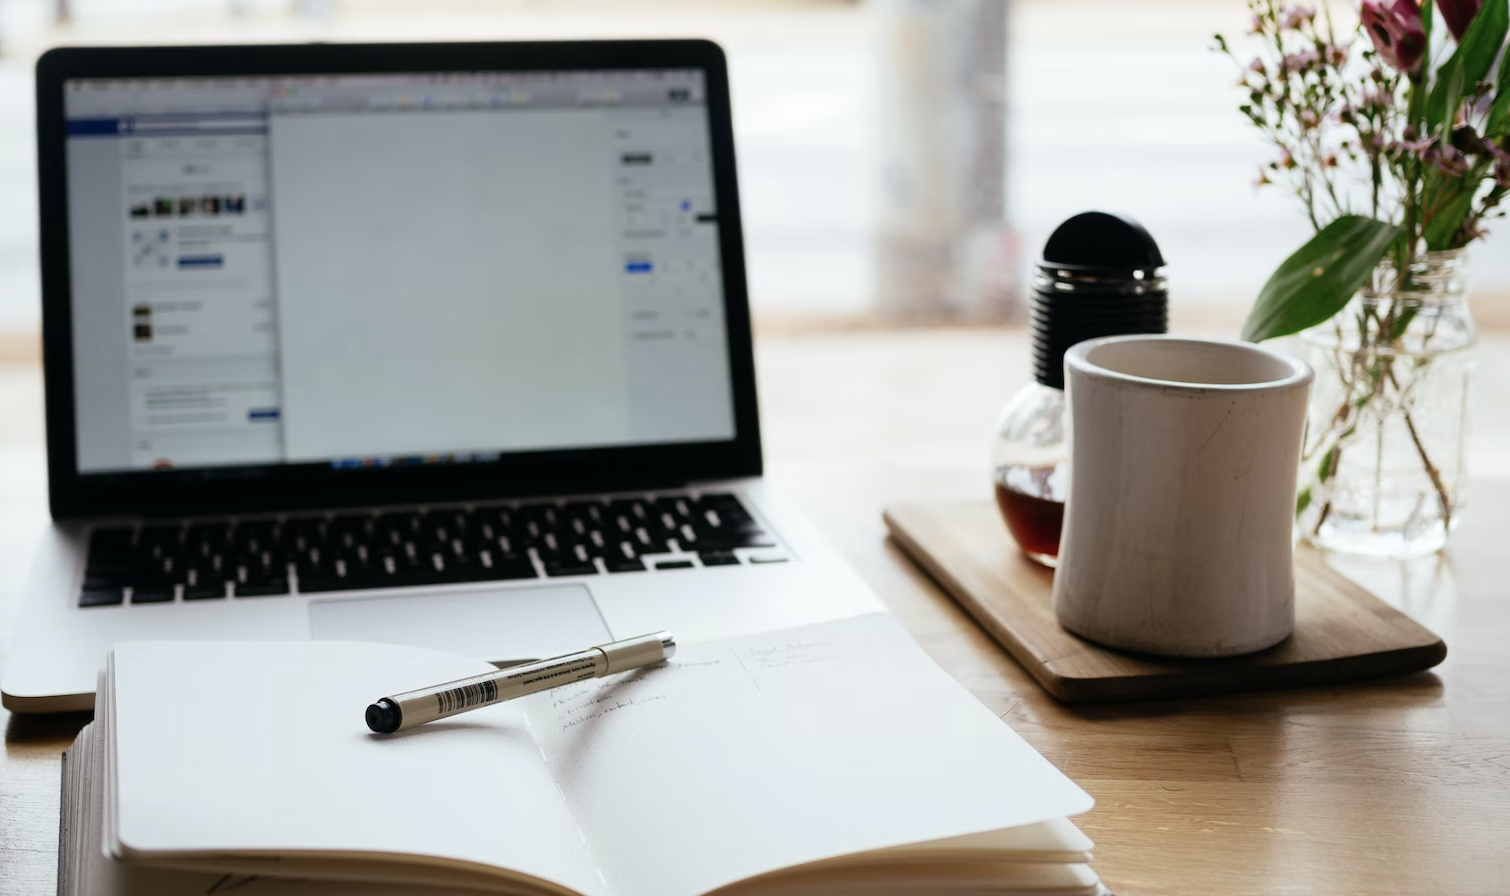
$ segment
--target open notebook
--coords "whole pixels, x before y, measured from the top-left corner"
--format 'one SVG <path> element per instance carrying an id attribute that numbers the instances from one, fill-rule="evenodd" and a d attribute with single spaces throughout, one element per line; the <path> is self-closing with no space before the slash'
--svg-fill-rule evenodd
<path id="1" fill-rule="evenodd" d="M 395 645 L 330 642 L 137 642 L 116 648 L 101 679 L 95 720 L 77 739 L 65 762 L 60 893 L 65 894 L 415 894 L 448 887 L 505 894 L 578 894 L 582 896 L 696 896 L 700 894 L 1018 893 L 1093 894 L 1101 889 L 1087 863 L 1091 842 L 1064 818 L 1090 809 L 1092 800 L 930 661 L 892 618 L 874 615 L 727 641 L 685 645 L 663 666 L 556 689 L 384 737 L 367 731 L 362 710 L 377 697 L 490 670 L 480 661 Z"/>

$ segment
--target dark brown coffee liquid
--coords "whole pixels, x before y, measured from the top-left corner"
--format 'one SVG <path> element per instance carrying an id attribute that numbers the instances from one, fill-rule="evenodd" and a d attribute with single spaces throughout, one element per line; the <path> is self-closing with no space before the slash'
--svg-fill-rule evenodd
<path id="1" fill-rule="evenodd" d="M 995 499 L 1010 533 L 1022 549 L 1032 558 L 1052 567 L 1058 553 L 1064 512 L 1065 464 L 1044 466 L 1007 465 L 998 469 L 995 476 Z"/>

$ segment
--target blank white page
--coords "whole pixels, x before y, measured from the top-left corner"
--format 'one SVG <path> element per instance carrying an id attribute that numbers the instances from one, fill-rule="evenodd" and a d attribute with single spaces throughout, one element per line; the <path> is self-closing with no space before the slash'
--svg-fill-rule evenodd
<path id="1" fill-rule="evenodd" d="M 364 709 L 379 697 L 489 671 L 486 663 L 407 646 L 328 642 L 140 642 L 118 645 L 114 652 L 116 835 L 126 855 L 194 851 L 209 853 L 392 852 L 495 865 L 524 872 L 591 896 L 606 890 L 515 703 L 500 704 L 394 735 L 375 736 L 365 726 Z"/>
<path id="2" fill-rule="evenodd" d="M 273 115 L 270 125 L 272 194 L 285 448 L 289 462 L 357 456 L 600 445 L 630 442 L 625 322 L 619 285 L 623 267 L 614 190 L 610 121 L 600 109 Z"/>
<path id="3" fill-rule="evenodd" d="M 690 896 L 764 872 L 843 855 L 1042 822 L 1087 811 L 1093 800 L 935 665 L 890 616 L 871 615 L 734 640 L 682 646 L 670 664 L 626 676 L 593 681 L 527 698 L 527 718 L 614 892 L 624 896 Z"/>

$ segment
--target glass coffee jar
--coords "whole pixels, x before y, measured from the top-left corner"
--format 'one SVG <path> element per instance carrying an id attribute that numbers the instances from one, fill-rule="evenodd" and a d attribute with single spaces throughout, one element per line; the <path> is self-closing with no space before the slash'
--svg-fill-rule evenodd
<path id="1" fill-rule="evenodd" d="M 1009 533 L 1028 557 L 1050 568 L 1056 565 L 1062 522 L 1071 479 L 1063 366 L 1064 353 L 1075 343 L 1104 336 L 1167 332 L 1167 293 L 1162 255 L 1149 233 L 1133 219 L 1101 212 L 1087 212 L 1068 219 L 1049 237 L 1035 275 L 1031 307 L 1034 378 L 1008 401 L 997 422 L 991 454 L 995 498 Z"/>

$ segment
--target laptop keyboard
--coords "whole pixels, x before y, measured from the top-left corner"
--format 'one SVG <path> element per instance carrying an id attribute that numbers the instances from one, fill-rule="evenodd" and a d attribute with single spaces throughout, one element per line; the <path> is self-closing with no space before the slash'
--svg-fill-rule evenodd
<path id="1" fill-rule="evenodd" d="M 246 598 L 551 577 L 600 575 L 742 564 L 738 550 L 778 545 L 732 493 L 692 494 L 673 493 L 648 497 L 246 519 L 151 523 L 128 527 L 99 527 L 91 533 L 80 607 Z M 750 562 L 783 560 L 779 551 L 746 558 Z"/>

